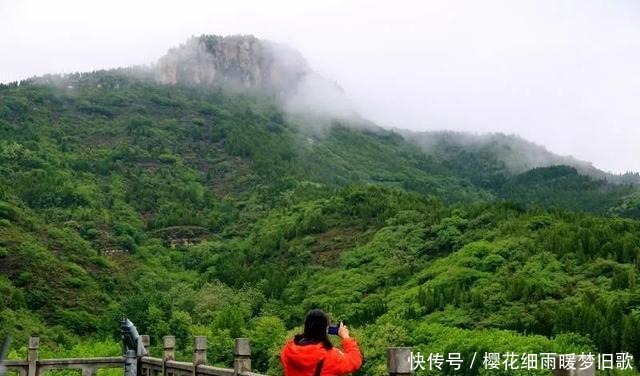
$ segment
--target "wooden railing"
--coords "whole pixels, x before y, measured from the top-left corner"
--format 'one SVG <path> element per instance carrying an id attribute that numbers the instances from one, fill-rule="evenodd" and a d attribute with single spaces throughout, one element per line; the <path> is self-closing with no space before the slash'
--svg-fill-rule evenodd
<path id="1" fill-rule="evenodd" d="M 176 342 L 174 336 L 164 336 L 163 341 L 163 358 L 157 358 L 145 356 L 139 358 L 137 368 L 138 376 L 266 376 L 258 373 L 251 372 L 251 350 L 248 338 L 236 338 L 234 345 L 234 355 L 233 368 L 224 368 L 207 365 L 207 338 L 200 336 L 195 337 L 193 358 L 192 362 L 175 361 L 175 346 Z M 78 370 L 82 376 L 97 376 L 98 369 L 119 368 L 124 369 L 124 357 L 52 359 L 40 360 L 38 357 L 39 337 L 30 337 L 27 357 L 26 361 L 11 360 L 5 363 L 8 370 L 18 371 L 19 376 L 41 376 L 49 370 Z M 409 361 L 411 349 L 407 347 L 388 348 L 387 357 L 387 367 L 390 376 L 402 376 L 412 374 L 411 367 Z M 141 339 L 145 348 L 149 348 L 150 340 L 149 336 L 143 335 Z"/>
<path id="2" fill-rule="evenodd" d="M 50 370 L 64 369 L 79 370 L 83 376 L 96 376 L 97 369 L 108 368 L 119 368 L 123 367 L 123 357 L 89 358 L 54 359 L 38 360 L 39 337 L 30 337 L 27 357 L 27 361 L 7 361 L 5 365 L 8 370 L 18 371 L 20 376 L 36 376 L 41 375 Z"/>

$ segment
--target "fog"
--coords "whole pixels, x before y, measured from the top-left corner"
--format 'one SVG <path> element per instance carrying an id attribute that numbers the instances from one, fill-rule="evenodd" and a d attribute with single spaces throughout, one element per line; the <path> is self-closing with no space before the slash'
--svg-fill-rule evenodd
<path id="1" fill-rule="evenodd" d="M 315 1 L 134 1 L 60 1 L 0 0 L 0 82 L 10 82 L 41 74 L 85 71 L 154 62 L 170 48 L 186 41 L 189 36 L 203 34 L 248 34 L 288 44 L 301 51 L 316 72 L 339 83 L 359 113 L 383 126 L 422 130 L 452 129 L 460 131 L 513 133 L 547 147 L 550 151 L 593 162 L 596 167 L 613 172 L 640 171 L 640 1 L 472 1 Z"/>

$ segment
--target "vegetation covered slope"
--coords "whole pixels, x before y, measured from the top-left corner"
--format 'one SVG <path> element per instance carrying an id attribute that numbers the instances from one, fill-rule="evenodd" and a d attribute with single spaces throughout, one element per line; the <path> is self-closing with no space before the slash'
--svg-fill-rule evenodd
<path id="1" fill-rule="evenodd" d="M 188 357 L 192 335 L 204 334 L 211 337 L 209 359 L 222 365 L 231 362 L 231 338 L 248 335 L 253 341 L 255 369 L 278 374 L 277 352 L 287 335 L 298 329 L 306 309 L 320 307 L 353 326 L 368 358 L 362 374 L 382 374 L 385 347 L 408 344 L 424 351 L 629 351 L 640 357 L 637 275 L 640 267 L 640 223 L 637 219 L 599 215 L 638 216 L 636 188 L 592 180 L 564 166 L 533 170 L 516 176 L 486 173 L 492 158 L 470 157 L 462 151 L 457 159 L 428 155 L 398 135 L 361 122 L 338 122 L 287 116 L 269 96 L 201 87 L 161 86 L 114 71 L 71 76 L 51 84 L 32 82 L 0 87 L 0 328 L 14 335 L 16 344 L 25 343 L 27 334 L 39 333 L 50 351 L 61 353 L 67 349 L 114 349 L 120 315 L 127 314 L 142 332 L 151 334 L 155 352 L 162 335 L 176 334 L 182 355 Z"/>
<path id="2" fill-rule="evenodd" d="M 574 167 L 580 174 L 617 183 L 626 184 L 624 183 L 640 184 L 640 173 L 629 172 L 619 175 L 611 174 L 596 168 L 589 162 L 581 161 L 570 156 L 560 156 L 549 151 L 544 147 L 533 143 L 514 135 L 507 135 L 499 133 L 477 135 L 463 132 L 443 131 L 409 132 L 403 131 L 404 135 L 411 141 L 422 147 L 429 154 L 436 155 L 442 158 L 455 161 L 461 152 L 473 154 L 482 159 L 491 159 L 497 168 L 503 172 L 513 174 L 522 173 L 535 168 L 563 165 Z"/>

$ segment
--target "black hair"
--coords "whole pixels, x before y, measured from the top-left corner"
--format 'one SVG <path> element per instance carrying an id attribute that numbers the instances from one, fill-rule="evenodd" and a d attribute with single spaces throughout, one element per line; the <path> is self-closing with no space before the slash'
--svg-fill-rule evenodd
<path id="1" fill-rule="evenodd" d="M 328 337 L 327 329 L 330 322 L 328 317 L 321 309 L 312 309 L 306 314 L 303 334 L 297 334 L 294 338 L 294 342 L 297 344 L 302 345 L 321 342 L 326 349 L 331 349 L 333 346 Z"/>

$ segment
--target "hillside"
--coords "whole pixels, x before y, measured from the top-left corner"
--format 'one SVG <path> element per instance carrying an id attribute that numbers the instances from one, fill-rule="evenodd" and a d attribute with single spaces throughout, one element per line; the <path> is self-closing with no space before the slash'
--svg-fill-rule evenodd
<path id="1" fill-rule="evenodd" d="M 636 196 L 640 182 L 640 175 L 633 173 L 614 175 L 597 169 L 590 163 L 567 157 L 554 154 L 542 147 L 515 136 L 500 134 L 474 135 L 465 133 L 444 131 L 418 132 L 400 131 L 408 141 L 421 147 L 426 154 L 440 161 L 444 165 L 468 179 L 476 185 L 489 190 L 498 198 L 514 201 L 529 205 L 534 204 L 550 207 L 560 207 L 573 210 L 586 210 L 601 213 L 635 216 L 637 200 Z"/>
<path id="2" fill-rule="evenodd" d="M 257 86 L 242 90 L 224 85 L 156 82 L 154 72 L 123 69 L 34 79 L 0 87 L 0 333 L 11 333 L 20 345 L 30 333 L 39 333 L 52 355 L 82 344 L 87 356 L 108 345 L 117 352 L 118 319 L 126 313 L 142 332 L 151 334 L 156 354 L 161 336 L 173 333 L 180 344 L 190 344 L 192 335 L 208 335 L 210 362 L 230 362 L 231 337 L 248 336 L 253 340 L 255 369 L 277 374 L 279 365 L 276 354 L 285 337 L 297 330 L 305 311 L 318 305 L 353 327 L 368 360 L 361 374 L 383 375 L 385 347 L 410 345 L 424 352 L 523 351 L 628 351 L 640 357 L 640 292 L 637 287 L 640 258 L 640 204 L 637 187 L 595 179 L 565 165 L 511 171 L 492 150 L 458 147 L 434 153 L 358 117 L 289 113 L 281 95 Z M 190 357 L 189 346 L 180 346 L 179 357 Z M 22 356 L 24 349 L 14 349 L 13 356 Z"/>
<path id="3" fill-rule="evenodd" d="M 585 175 L 598 180 L 606 180 L 613 183 L 622 184 L 640 184 L 640 174 L 630 172 L 618 175 L 605 172 L 596 168 L 589 162 L 581 161 L 570 156 L 560 156 L 549 151 L 544 147 L 533 143 L 514 135 L 507 135 L 499 133 L 476 135 L 462 132 L 444 131 L 413 132 L 400 131 L 408 140 L 417 144 L 428 154 L 438 156 L 443 159 L 455 161 L 462 151 L 469 153 L 481 159 L 492 158 L 494 164 L 493 168 L 505 173 L 514 174 L 522 173 L 532 169 L 563 165 L 570 166 L 576 169 L 581 175 Z"/>

